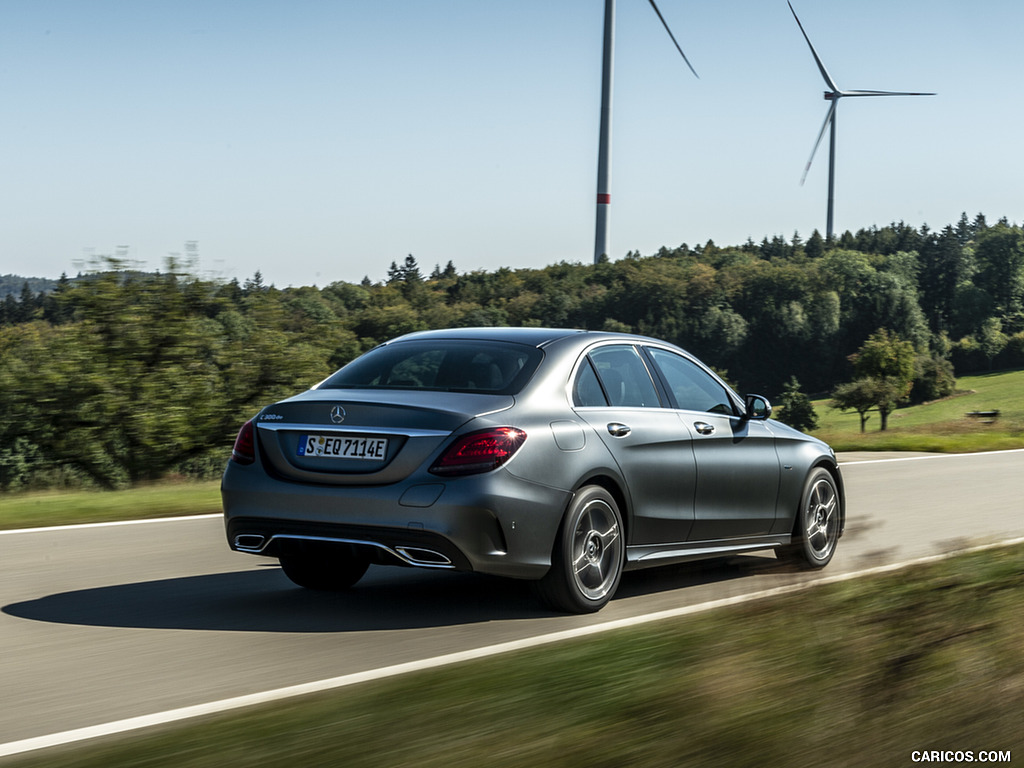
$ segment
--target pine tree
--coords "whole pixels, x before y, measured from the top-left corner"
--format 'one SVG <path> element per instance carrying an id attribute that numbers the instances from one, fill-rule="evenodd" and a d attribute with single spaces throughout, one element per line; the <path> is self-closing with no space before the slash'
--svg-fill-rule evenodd
<path id="1" fill-rule="evenodd" d="M 811 259 L 818 259 L 824 254 L 825 248 L 825 241 L 819 231 L 815 229 L 805 245 L 804 250 L 807 257 Z"/>
<path id="2" fill-rule="evenodd" d="M 800 384 L 796 377 L 792 376 L 784 388 L 779 401 L 779 413 L 776 418 L 780 421 L 796 429 L 806 432 L 816 429 L 818 425 L 818 419 L 812 404 L 808 396 L 800 391 Z"/>

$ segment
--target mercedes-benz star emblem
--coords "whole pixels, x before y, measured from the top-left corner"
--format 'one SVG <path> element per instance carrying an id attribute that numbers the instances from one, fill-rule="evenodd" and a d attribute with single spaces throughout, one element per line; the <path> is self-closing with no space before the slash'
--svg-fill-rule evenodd
<path id="1" fill-rule="evenodd" d="M 339 405 L 334 405 L 330 410 L 331 421 L 336 424 L 342 423 L 346 417 L 345 409 Z"/>

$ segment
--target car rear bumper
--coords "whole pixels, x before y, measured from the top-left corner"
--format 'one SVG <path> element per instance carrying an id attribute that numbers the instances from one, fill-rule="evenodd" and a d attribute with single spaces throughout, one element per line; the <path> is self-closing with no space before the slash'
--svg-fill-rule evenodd
<path id="1" fill-rule="evenodd" d="M 472 571 L 517 578 L 538 579 L 550 568 L 552 544 L 572 493 L 524 481 L 502 470 L 472 476 L 442 480 L 428 474 L 401 483 L 382 486 L 334 487 L 287 482 L 269 476 L 256 466 L 247 467 L 231 463 L 222 479 L 222 496 L 228 545 L 236 551 L 275 557 L 313 548 L 347 549 L 373 562 Z"/>

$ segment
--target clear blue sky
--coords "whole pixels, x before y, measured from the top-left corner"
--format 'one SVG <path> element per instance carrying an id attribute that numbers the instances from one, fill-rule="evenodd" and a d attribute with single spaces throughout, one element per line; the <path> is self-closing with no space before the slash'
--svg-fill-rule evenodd
<path id="1" fill-rule="evenodd" d="M 277 286 L 383 279 L 390 263 L 413 253 L 424 271 L 452 260 L 459 272 L 593 260 L 603 0 L 392 0 L 201 0 L 8 0 L 0 6 L 0 272 L 50 277 L 76 273 L 90 257 L 127 248 L 128 257 L 151 269 L 195 241 L 203 275 L 243 279 L 258 270 Z M 611 257 L 712 240 L 722 246 L 825 229 L 828 144 L 823 144 L 804 187 L 799 178 L 826 112 L 822 80 L 784 0 L 659 0 L 659 6 L 701 78 L 689 73 L 646 0 L 618 0 L 610 232 Z M 1013 0 L 794 0 L 795 9 L 831 74 L 842 88 L 939 92 L 936 97 L 848 99 L 839 104 L 836 231 L 900 221 L 939 228 L 967 214 L 1024 219 L 1023 74 L 1024 3 Z"/>

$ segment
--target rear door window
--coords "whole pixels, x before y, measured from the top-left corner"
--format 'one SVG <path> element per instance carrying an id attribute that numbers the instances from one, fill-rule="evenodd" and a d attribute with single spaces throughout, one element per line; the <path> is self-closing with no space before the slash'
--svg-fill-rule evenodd
<path id="1" fill-rule="evenodd" d="M 608 404 L 614 407 L 661 407 L 660 397 L 645 364 L 637 349 L 631 345 L 611 345 L 598 348 L 590 352 L 589 358 L 595 370 Z"/>

